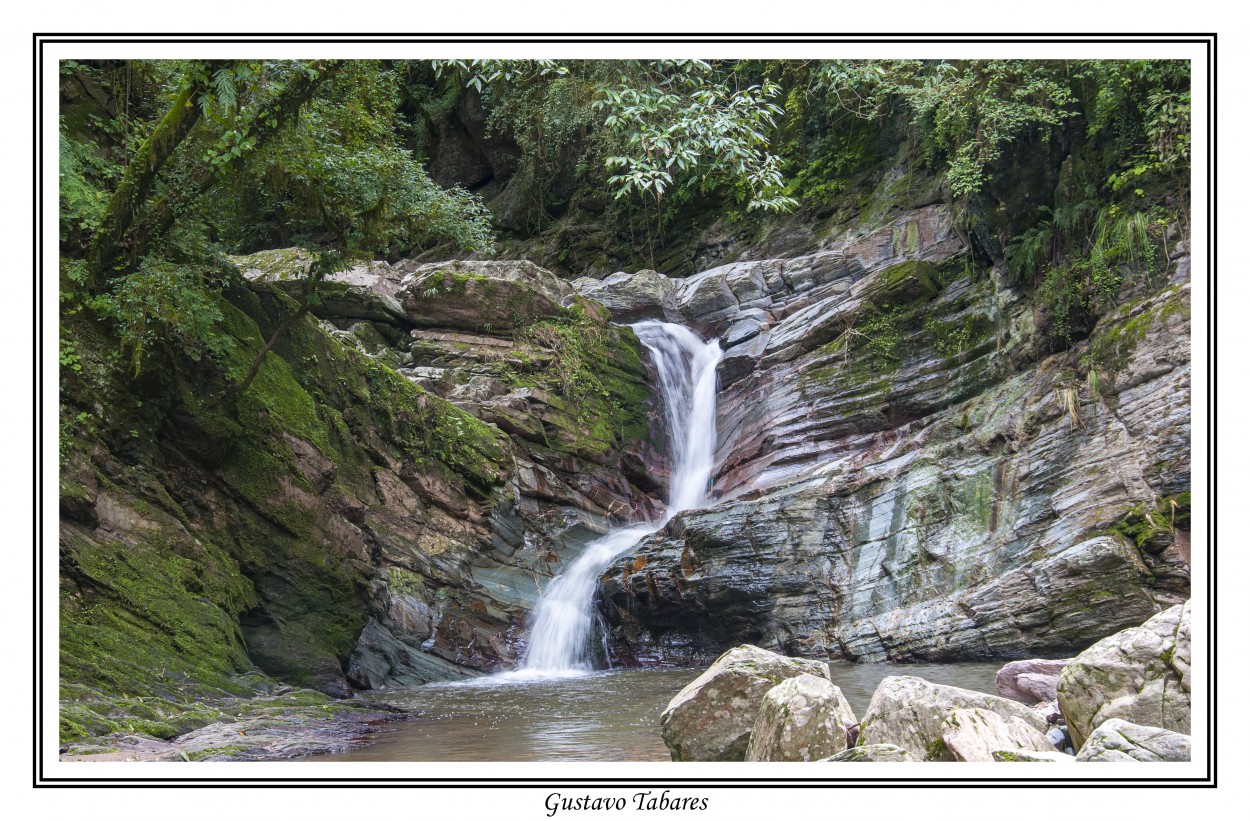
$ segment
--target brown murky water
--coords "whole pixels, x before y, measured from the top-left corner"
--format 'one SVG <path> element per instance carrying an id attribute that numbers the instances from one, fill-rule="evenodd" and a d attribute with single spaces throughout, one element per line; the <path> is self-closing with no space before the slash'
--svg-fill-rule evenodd
<path id="1" fill-rule="evenodd" d="M 631 761 L 670 760 L 659 732 L 659 715 L 673 696 L 703 670 L 699 669 L 671 670 L 610 670 L 573 678 L 521 682 L 499 677 L 378 692 L 369 697 L 414 710 L 418 717 L 380 732 L 371 746 L 350 752 L 307 759 L 326 761 Z M 934 682 L 992 693 L 999 663 L 920 665 L 832 663 L 832 678 L 861 718 L 879 681 L 887 675 L 916 675 Z"/>

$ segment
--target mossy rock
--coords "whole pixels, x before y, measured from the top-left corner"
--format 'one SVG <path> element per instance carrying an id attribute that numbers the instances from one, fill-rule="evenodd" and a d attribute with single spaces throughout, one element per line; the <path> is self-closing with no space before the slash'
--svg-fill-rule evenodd
<path id="1" fill-rule="evenodd" d="M 925 261 L 911 260 L 886 268 L 880 272 L 881 291 L 875 298 L 880 304 L 903 305 L 918 301 L 931 299 L 941 291 L 940 273 L 937 266 Z"/>

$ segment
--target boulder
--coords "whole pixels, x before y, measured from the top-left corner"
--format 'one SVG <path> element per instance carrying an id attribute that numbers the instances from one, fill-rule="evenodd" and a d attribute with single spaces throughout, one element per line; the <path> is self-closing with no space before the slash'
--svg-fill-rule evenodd
<path id="1" fill-rule="evenodd" d="M 993 712 L 983 709 L 956 709 L 948 712 L 942 727 L 941 739 L 950 755 L 957 761 L 994 761 L 993 754 L 996 750 L 1025 750 L 1034 752 L 1055 753 L 1055 747 L 1044 734 L 1020 718 L 1014 717 L 1004 718 Z"/>
<path id="2" fill-rule="evenodd" d="M 578 293 L 601 304 L 609 310 L 614 321 L 621 323 L 629 323 L 647 319 L 664 319 L 670 317 L 672 296 L 677 287 L 676 282 L 668 277 L 653 270 L 642 270 L 632 274 L 623 272 L 613 273 L 601 280 L 585 277 L 573 281 L 572 286 Z"/>
<path id="3" fill-rule="evenodd" d="M 416 325 L 489 333 L 510 331 L 542 319 L 564 315 L 564 305 L 574 296 L 571 287 L 550 272 L 527 261 L 450 261 L 416 266 L 403 280 L 403 287 L 397 295 L 409 322 Z"/>
<path id="4" fill-rule="evenodd" d="M 1062 721 L 1062 714 L 1059 708 L 1057 699 L 1052 699 L 1049 701 L 1031 705 L 1031 709 L 1037 714 L 1050 726 Z"/>
<path id="5" fill-rule="evenodd" d="M 995 684 L 999 695 L 1023 703 L 1032 705 L 1057 700 L 1057 685 L 1059 674 L 1072 659 L 1053 660 L 1031 659 L 1010 662 L 998 671 L 995 677 Z"/>
<path id="6" fill-rule="evenodd" d="M 1105 721 L 1115 718 L 1188 734 L 1190 729 L 1190 606 L 1187 602 L 1159 613 L 1140 626 L 1121 631 L 1098 642 L 1080 654 L 1064 668 L 1058 683 L 1059 703 L 1074 743 L 1079 749 L 1094 730 Z"/>
<path id="7" fill-rule="evenodd" d="M 429 653 L 393 634 L 391 630 L 371 618 L 360 635 L 348 661 L 346 675 L 349 682 L 362 689 L 376 689 L 398 686 L 413 686 L 431 682 L 466 678 L 466 673 L 454 663 Z"/>
<path id="8" fill-rule="evenodd" d="M 374 261 L 356 265 L 348 269 L 328 273 L 322 279 L 317 291 L 318 297 L 314 312 L 317 316 L 346 322 L 364 320 L 401 324 L 405 322 L 404 310 L 396 296 L 402 287 L 403 272 L 383 261 Z M 303 249 L 293 247 L 262 251 L 249 255 L 227 257 L 247 280 L 268 284 L 302 301 L 315 258 L 313 254 Z"/>
<path id="9" fill-rule="evenodd" d="M 1046 723 L 1034 712 L 1020 703 L 996 696 L 930 682 L 921 678 L 909 676 L 891 676 L 883 679 L 874 693 L 860 727 L 859 742 L 864 745 L 887 743 L 901 747 L 919 760 L 953 760 L 954 756 L 947 750 L 943 735 L 946 718 L 952 710 L 978 710 L 995 713 L 1003 719 L 1016 719 L 1041 734 L 1047 729 Z"/>
<path id="10" fill-rule="evenodd" d="M 786 680 L 767 691 L 760 705 L 746 753 L 746 761 L 807 761 L 820 760 L 843 751 L 847 748 L 848 729 L 857 723 L 852 709 L 839 688 L 825 678 L 807 674 Z"/>
<path id="11" fill-rule="evenodd" d="M 740 645 L 724 653 L 701 675 L 680 691 L 670 702 L 661 716 L 661 734 L 674 761 L 721 761 L 744 760 L 761 702 L 768 691 L 781 682 L 805 674 L 828 678 L 827 666 L 821 662 L 786 657 L 751 645 Z"/>
<path id="12" fill-rule="evenodd" d="M 853 747 L 821 761 L 882 762 L 911 762 L 917 760 L 906 750 L 891 744 L 872 744 Z"/>
<path id="13" fill-rule="evenodd" d="M 1076 761 L 1109 761 L 1114 762 L 1137 761 L 1190 761 L 1191 737 L 1187 735 L 1160 728 L 1145 726 L 1114 718 L 1106 721 L 1093 731 L 1076 757 Z"/>
<path id="14" fill-rule="evenodd" d="M 1053 750 L 1047 752 L 1017 749 L 1009 750 L 995 750 L 992 754 L 992 760 L 998 762 L 1070 762 L 1075 760 L 1072 756 Z"/>

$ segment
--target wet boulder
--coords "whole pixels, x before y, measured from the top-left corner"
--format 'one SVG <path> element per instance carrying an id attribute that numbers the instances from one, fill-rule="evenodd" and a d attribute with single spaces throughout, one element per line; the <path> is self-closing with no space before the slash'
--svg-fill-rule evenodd
<path id="1" fill-rule="evenodd" d="M 403 280 L 403 286 L 397 295 L 410 324 L 486 333 L 507 332 L 540 320 L 564 315 L 564 305 L 574 297 L 571 287 L 550 272 L 527 261 L 453 261 L 416 266 Z"/>
<path id="2" fill-rule="evenodd" d="M 839 688 L 823 677 L 804 674 L 786 680 L 767 691 L 760 705 L 746 753 L 746 761 L 819 761 L 847 749 L 849 729 L 858 724 L 853 711 Z"/>
<path id="3" fill-rule="evenodd" d="M 824 663 L 787 657 L 750 645 L 740 645 L 724 653 L 701 675 L 680 691 L 670 702 L 661 716 L 661 734 L 674 761 L 740 761 L 745 759 L 752 732 L 765 694 L 782 681 L 806 674 L 827 679 L 828 671 Z"/>

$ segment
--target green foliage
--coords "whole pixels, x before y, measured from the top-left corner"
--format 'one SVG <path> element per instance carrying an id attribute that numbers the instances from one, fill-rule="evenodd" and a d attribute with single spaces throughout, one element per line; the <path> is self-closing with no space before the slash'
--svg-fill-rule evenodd
<path id="1" fill-rule="evenodd" d="M 1128 272 L 1135 272 L 1147 282 L 1153 282 L 1166 259 L 1165 233 L 1171 219 L 1139 211 L 1127 213 L 1113 205 L 1096 212 L 1084 233 L 1080 232 L 1080 223 L 1059 218 L 1042 222 L 1027 231 L 1008 248 L 1008 270 L 1018 281 L 1043 270 L 1037 296 L 1046 314 L 1048 332 L 1055 339 L 1066 343 L 1076 329 L 1087 329 L 1093 321 L 1118 304 Z"/>
<path id="2" fill-rule="evenodd" d="M 79 242 L 99 228 L 107 203 L 107 188 L 121 173 L 117 164 L 101 154 L 93 141 L 73 139 L 67 132 L 65 120 L 62 116 L 59 137 L 59 164 L 60 168 L 59 205 L 60 238 L 62 242 Z"/>
<path id="3" fill-rule="evenodd" d="M 745 188 L 747 210 L 788 211 L 797 206 L 797 200 L 784 194 L 780 158 L 769 150 L 769 132 L 783 108 L 773 102 L 781 88 L 769 80 L 740 90 L 705 80 L 700 72 L 679 72 L 663 85 L 641 88 L 625 84 L 605 89 L 595 106 L 608 112 L 604 124 L 627 142 L 628 151 L 607 157 L 608 168 L 617 172 L 607 180 L 620 199 L 633 193 L 653 197 L 658 204 L 667 190 L 678 184 L 707 189 L 728 178 Z"/>
<path id="4" fill-rule="evenodd" d="M 934 349 L 945 358 L 952 359 L 972 349 L 989 335 L 993 323 L 985 315 L 969 313 L 961 319 L 945 322 L 931 318 L 925 320 L 923 327 L 933 340 Z"/>
<path id="5" fill-rule="evenodd" d="M 1086 100 L 1087 135 L 1106 144 L 1110 165 L 1118 166 L 1107 180 L 1117 191 L 1151 176 L 1183 175 L 1187 173 L 1190 153 L 1190 74 L 1188 62 L 1169 60 L 1127 60 L 1123 61 L 1083 61 L 1076 66 L 1072 76 Z"/>
<path id="6" fill-rule="evenodd" d="M 489 252 L 492 241 L 485 208 L 476 195 L 436 185 L 402 142 L 408 126 L 397 113 L 399 98 L 397 72 L 373 60 L 350 63 L 331 81 L 322 62 L 238 61 L 162 61 L 101 68 L 68 61 L 62 67 L 63 83 L 82 100 L 61 119 L 61 236 L 68 259 L 66 282 L 96 290 L 91 307 L 114 321 L 137 376 L 148 353 L 164 345 L 180 347 L 195 361 L 219 345 L 212 296 L 219 284 L 212 271 L 221 253 L 292 241 L 350 256 L 397 256 L 436 239 L 448 239 L 468 250 Z M 93 279 L 107 261 L 109 288 L 99 287 Z M 128 108 L 135 97 L 145 104 Z M 84 256 L 89 270 L 78 271 Z M 290 90 L 308 88 L 303 97 Z M 112 260 L 125 257 L 114 271 Z"/>
<path id="7" fill-rule="evenodd" d="M 1152 509 L 1142 505 L 1135 505 L 1112 525 L 1111 532 L 1122 536 L 1133 542 L 1139 548 L 1145 547 L 1149 544 L 1162 538 L 1169 541 L 1177 530 L 1189 532 L 1190 526 L 1190 515 L 1191 495 L 1189 490 L 1175 495 L 1163 497 Z"/>
<path id="8" fill-rule="evenodd" d="M 436 238 L 447 239 L 468 250 L 487 252 L 493 245 L 485 209 L 479 198 L 461 189 L 443 189 L 431 180 L 417 158 L 396 139 L 405 126 L 396 112 L 400 99 L 398 73 L 370 60 L 350 64 L 305 108 L 298 122 L 237 172 L 222 189 L 219 230 L 235 236 L 245 245 L 295 242 L 307 245 L 329 244 L 354 257 L 400 256 Z M 246 138 L 226 130 L 227 141 L 216 146 L 220 156 L 249 150 Z M 274 226 L 281 226 L 287 236 L 271 237 Z"/>
<path id="9" fill-rule="evenodd" d="M 861 340 L 866 349 L 873 355 L 875 367 L 881 371 L 889 371 L 895 369 L 902 358 L 901 347 L 903 336 L 899 321 L 905 311 L 899 305 L 888 308 L 873 311 L 856 323 L 853 336 Z"/>
<path id="10" fill-rule="evenodd" d="M 1045 136 L 1075 113 L 1068 107 L 1075 98 L 1063 80 L 1058 64 L 1038 61 L 1001 60 L 975 61 L 835 61 L 820 66 L 812 85 L 832 103 L 868 119 L 881 118 L 901 105 L 907 111 L 914 134 L 918 137 L 921 161 L 932 163 L 944 160 L 952 197 L 963 199 L 977 192 L 993 177 L 990 168 L 1001 159 L 1007 146 L 1031 132 Z"/>
<path id="11" fill-rule="evenodd" d="M 95 299 L 93 305 L 99 313 L 115 321 L 123 348 L 128 352 L 133 375 L 140 375 L 146 353 L 159 346 L 173 343 L 194 362 L 209 354 L 222 354 L 228 343 L 218 327 L 222 317 L 212 296 L 217 285 L 202 267 L 174 263 L 161 259 L 144 259 L 138 271 L 118 282 L 116 289 Z"/>
<path id="12" fill-rule="evenodd" d="M 1107 170 L 1101 182 L 1119 190 L 1147 175 L 1184 175 L 1189 159 L 1190 104 L 1188 64 L 1180 61 L 1152 60 L 1107 61 L 933 60 L 927 61 L 835 61 L 821 64 L 811 73 L 809 92 L 824 99 L 831 109 L 847 111 L 861 118 L 881 121 L 900 113 L 908 118 L 909 136 L 921 162 L 944 163 L 952 196 L 963 199 L 982 190 L 1010 145 L 1031 134 L 1049 140 L 1079 114 L 1085 119 L 1085 135 L 1105 148 L 1099 163 Z"/>
<path id="13" fill-rule="evenodd" d="M 579 179 L 605 185 L 618 200 L 640 195 L 658 204 L 680 186 L 708 192 L 721 187 L 739 188 L 746 208 L 779 211 L 791 210 L 798 202 L 784 193 L 780 159 L 770 149 L 771 133 L 783 108 L 775 102 L 781 87 L 766 79 L 743 87 L 732 71 L 698 60 L 622 61 L 576 61 L 561 65 L 547 61 L 436 61 L 435 72 L 453 71 L 464 85 L 481 93 L 490 110 L 493 131 L 512 135 L 523 152 L 518 177 L 524 186 L 543 198 L 536 186 L 555 177 L 561 168 L 575 166 Z"/>

